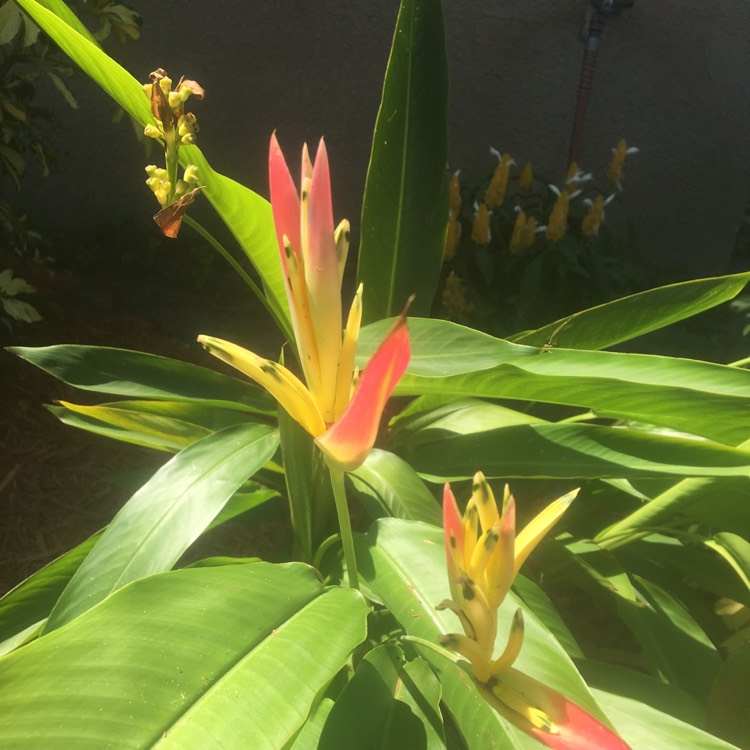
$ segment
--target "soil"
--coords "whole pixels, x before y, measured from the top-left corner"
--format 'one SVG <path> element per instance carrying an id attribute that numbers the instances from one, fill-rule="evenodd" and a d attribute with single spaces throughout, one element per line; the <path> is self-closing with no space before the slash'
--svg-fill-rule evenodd
<path id="1" fill-rule="evenodd" d="M 197 334 L 206 332 L 252 346 L 265 354 L 277 353 L 279 341 L 274 328 L 242 283 L 205 249 L 146 242 L 147 250 L 136 259 L 125 252 L 109 258 L 107 268 L 100 262 L 82 263 L 77 259 L 75 271 L 19 263 L 15 257 L 0 253 L 0 270 L 9 267 L 35 287 L 38 293 L 29 299 L 45 316 L 39 323 L 15 325 L 10 332 L 0 324 L 0 344 L 30 346 L 75 343 L 136 349 L 216 368 L 221 366 L 194 341 Z M 106 525 L 136 488 L 171 456 L 115 441 L 64 425 L 44 407 L 60 399 L 89 404 L 115 399 L 70 387 L 6 351 L 0 350 L 0 595 L 61 554 Z M 268 529 L 248 547 L 242 529 L 228 523 L 220 541 L 206 549 L 206 554 L 261 554 L 272 559 L 276 529 Z"/>

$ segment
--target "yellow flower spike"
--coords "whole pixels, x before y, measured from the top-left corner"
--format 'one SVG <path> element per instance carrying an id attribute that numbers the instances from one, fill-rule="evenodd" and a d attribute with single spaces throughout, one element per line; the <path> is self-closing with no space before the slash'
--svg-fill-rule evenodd
<path id="1" fill-rule="evenodd" d="M 516 515 L 514 498 L 508 494 L 508 488 L 506 484 L 506 494 L 500 526 L 498 543 L 486 570 L 486 581 L 488 596 L 491 606 L 497 608 L 504 600 L 511 587 L 515 574 L 515 543 Z"/>
<path id="2" fill-rule="evenodd" d="M 498 158 L 498 164 L 494 172 L 489 185 L 486 191 L 484 201 L 489 209 L 495 208 L 503 203 L 507 189 L 510 170 L 511 165 L 514 163 L 509 154 L 502 154 L 494 149 L 490 149 L 491 153 Z"/>
<path id="3" fill-rule="evenodd" d="M 509 245 L 510 252 L 514 254 L 521 252 L 524 248 L 526 236 L 526 227 L 527 219 L 526 214 L 521 210 L 518 211 L 512 232 Z"/>
<path id="4" fill-rule="evenodd" d="M 522 190 L 527 191 L 532 187 L 533 181 L 533 171 L 531 162 L 526 162 L 519 177 L 519 186 Z"/>
<path id="5" fill-rule="evenodd" d="M 479 513 L 481 528 L 484 533 L 499 522 L 499 515 L 495 498 L 492 490 L 483 473 L 480 471 L 474 474 L 472 486 L 472 500 L 477 508 Z"/>
<path id="6" fill-rule="evenodd" d="M 449 211 L 449 218 L 447 226 L 443 260 L 445 262 L 452 260 L 455 256 L 461 236 L 461 224 L 454 216 L 453 211 Z"/>
<path id="7" fill-rule="evenodd" d="M 638 148 L 634 147 L 628 147 L 627 142 L 623 137 L 612 150 L 613 155 L 607 170 L 606 176 L 608 180 L 616 185 L 618 190 L 622 190 L 623 169 L 625 160 L 627 155 L 638 153 Z"/>
<path id="8" fill-rule="evenodd" d="M 529 248 L 533 245 L 536 238 L 537 228 L 537 219 L 533 217 L 528 217 L 524 231 L 523 245 L 523 249 Z"/>
<path id="9" fill-rule="evenodd" d="M 263 358 L 235 344 L 209 336 L 201 335 L 198 340 L 208 352 L 246 374 L 269 392 L 289 414 L 314 436 L 322 435 L 326 431 L 326 426 L 309 392 L 302 382 L 286 368 L 275 362 Z"/>
<path id="10" fill-rule="evenodd" d="M 583 218 L 581 226 L 581 231 L 584 236 L 595 236 L 597 235 L 604 216 L 604 208 L 605 204 L 603 195 L 599 195 L 592 201 L 589 200 L 585 201 L 589 207 L 587 214 Z"/>
<path id="11" fill-rule="evenodd" d="M 459 180 L 460 170 L 457 170 L 451 177 L 449 183 L 449 209 L 454 217 L 458 216 L 461 207 L 460 186 L 460 178 Z"/>
<path id="12" fill-rule="evenodd" d="M 472 497 L 467 505 L 463 518 L 464 548 L 464 558 L 462 570 L 468 571 L 472 557 L 479 535 L 479 512 Z"/>
<path id="13" fill-rule="evenodd" d="M 512 621 L 507 645 L 500 657 L 493 661 L 490 670 L 492 676 L 497 676 L 502 677 L 502 674 L 508 671 L 517 658 L 523 644 L 524 634 L 524 623 L 522 610 L 519 607 L 514 614 Z"/>
<path id="14" fill-rule="evenodd" d="M 351 306 L 347 321 L 342 344 L 337 375 L 336 393 L 334 407 L 334 419 L 338 419 L 347 407 L 351 399 L 352 381 L 352 375 L 362 315 L 363 284 L 360 283 Z"/>
<path id="15" fill-rule="evenodd" d="M 516 575 L 529 555 L 545 535 L 567 510 L 578 495 L 580 488 L 576 489 L 552 502 L 531 521 L 515 539 L 515 564 L 514 568 Z"/>
<path id="16" fill-rule="evenodd" d="M 486 203 L 481 203 L 476 209 L 476 211 L 472 228 L 471 238 L 474 243 L 481 246 L 485 246 L 489 243 L 491 238 L 490 229 L 490 212 Z"/>
<path id="17" fill-rule="evenodd" d="M 334 238 L 338 263 L 339 275 L 340 283 L 343 279 L 343 275 L 350 244 L 350 223 L 347 219 L 343 219 L 337 226 L 334 234 Z"/>
<path id="18" fill-rule="evenodd" d="M 554 186 L 549 187 L 557 195 L 557 199 L 551 211 L 546 231 L 546 236 L 548 240 L 554 244 L 560 241 L 566 233 L 570 194 L 565 190 L 560 191 Z"/>
<path id="19" fill-rule="evenodd" d="M 489 562 L 497 546 L 500 535 L 500 522 L 498 521 L 494 526 L 488 529 L 480 536 L 474 548 L 467 572 L 472 579 L 478 582 L 481 586 L 485 586 L 485 572 Z"/>

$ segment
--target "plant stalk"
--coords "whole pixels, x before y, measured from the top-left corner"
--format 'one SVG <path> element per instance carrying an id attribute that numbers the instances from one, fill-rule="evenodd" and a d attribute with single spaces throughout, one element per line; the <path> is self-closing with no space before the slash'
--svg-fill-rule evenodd
<path id="1" fill-rule="evenodd" d="M 343 470 L 327 462 L 330 475 L 340 532 L 347 572 L 349 588 L 359 589 L 357 565 L 353 542 L 353 537 L 346 495 Z"/>

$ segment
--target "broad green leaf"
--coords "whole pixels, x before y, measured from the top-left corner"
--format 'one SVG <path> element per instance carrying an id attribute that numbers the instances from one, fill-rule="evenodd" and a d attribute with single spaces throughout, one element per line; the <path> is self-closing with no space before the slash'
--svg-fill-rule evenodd
<path id="1" fill-rule="evenodd" d="M 207 528 L 207 531 L 217 527 L 246 513 L 271 500 L 279 497 L 279 493 L 275 490 L 255 485 L 260 487 L 252 491 L 235 493 Z"/>
<path id="2" fill-rule="evenodd" d="M 333 700 L 329 698 L 323 698 L 313 709 L 307 721 L 302 728 L 297 736 L 288 747 L 288 750 L 318 750 L 320 737 L 322 731 L 328 716 L 334 704 Z"/>
<path id="3" fill-rule="evenodd" d="M 356 494 L 362 501 L 372 517 L 392 516 L 409 520 L 416 520 L 441 526 L 442 522 L 440 508 L 436 500 L 419 477 L 407 463 L 394 454 L 378 449 L 373 449 L 362 467 L 347 475 Z"/>
<path id="4" fill-rule="evenodd" d="M 637 538 L 645 531 L 666 526 L 681 525 L 691 521 L 705 521 L 715 529 L 730 528 L 750 537 L 750 515 L 747 510 L 750 482 L 747 477 L 726 478 L 687 478 L 675 484 L 623 519 L 603 530 L 596 538 L 597 543 L 611 547 L 619 546 Z M 750 440 L 739 446 L 745 450 L 750 449 Z"/>
<path id="5" fill-rule="evenodd" d="M 270 206 L 263 198 L 232 180 L 214 171 L 196 146 L 181 148 L 181 160 L 198 166 L 203 193 L 210 201 L 260 275 L 270 303 L 280 323 L 288 334 L 290 330 L 289 315 Z M 143 125 L 153 122 L 148 98 L 144 94 L 141 83 L 80 32 L 80 26 L 71 20 L 70 12 L 62 2 L 49 3 L 54 13 L 35 0 L 18 0 L 19 4 L 70 58 L 134 118 Z"/>
<path id="6" fill-rule="evenodd" d="M 623 427 L 611 427 L 570 422 L 548 423 L 493 404 L 475 402 L 460 408 L 452 405 L 415 417 L 413 423 L 422 427 L 413 431 L 401 423 L 391 446 L 421 475 L 432 482 L 470 478 L 479 468 L 489 477 L 587 478 L 628 478 L 664 475 L 693 476 L 742 476 L 750 472 L 750 452 L 733 448 L 714 442 L 683 437 L 670 437 Z"/>
<path id="7" fill-rule="evenodd" d="M 275 405 L 269 396 L 257 386 L 195 365 L 156 355 L 122 349 L 76 345 L 57 345 L 46 347 L 12 347 L 8 350 L 25 359 L 66 383 L 77 388 L 139 399 L 155 399 L 169 401 L 201 402 L 201 406 L 212 406 L 254 413 L 275 414 Z"/>
<path id="8" fill-rule="evenodd" d="M 748 678 L 750 674 L 750 644 L 746 644 L 726 660 L 720 670 L 708 701 L 708 726 L 710 730 L 726 739 L 736 743 L 738 747 L 745 748 L 750 747 L 750 693 L 748 689 Z"/>
<path id="9" fill-rule="evenodd" d="M 363 317 L 368 322 L 400 313 L 410 295 L 416 294 L 412 309 L 416 314 L 429 315 L 442 263 L 448 214 L 447 143 L 448 72 L 442 6 L 441 0 L 402 0 L 385 78 L 381 103 L 375 128 L 364 196 L 358 275 L 365 284 Z"/>
<path id="10" fill-rule="evenodd" d="M 16 646 L 9 642 L 13 637 L 33 626 L 43 624 L 66 586 L 75 572 L 96 543 L 101 534 L 97 533 L 38 571 L 14 588 L 0 599 L 0 656 L 4 653 L 6 644 Z"/>
<path id="11" fill-rule="evenodd" d="M 706 546 L 713 550 L 723 557 L 733 569 L 744 585 L 746 590 L 750 591 L 750 542 L 737 534 L 727 532 L 723 532 L 715 535 L 713 539 L 706 542 Z"/>
<path id="12" fill-rule="evenodd" d="M 642 647 L 651 667 L 659 676 L 697 698 L 702 704 L 706 700 L 721 663 L 721 659 L 715 647 L 686 609 L 664 589 L 638 576 L 634 576 L 639 592 L 648 606 L 634 606 L 620 600 L 618 604 L 618 610 L 622 619 L 627 623 Z"/>
<path id="13" fill-rule="evenodd" d="M 652 707 L 640 699 L 625 697 L 603 690 L 592 687 L 592 691 L 597 700 L 605 709 L 623 738 L 633 750 L 674 750 L 678 748 L 693 750 L 738 750 L 737 747 L 677 719 Z"/>
<path id="14" fill-rule="evenodd" d="M 670 715 L 681 721 L 700 728 L 705 725 L 706 711 L 703 705 L 687 693 L 673 686 L 643 673 L 622 667 L 584 659 L 576 659 L 576 665 L 592 689 L 605 690 L 610 693 L 642 702 L 659 711 Z"/>
<path id="15" fill-rule="evenodd" d="M 169 570 L 193 541 L 198 538 L 244 481 L 271 458 L 278 445 L 278 433 L 270 427 L 250 424 L 231 427 L 213 434 L 190 446 L 170 460 L 121 509 L 69 583 L 50 616 L 45 631 L 49 632 L 73 619 L 125 584 L 145 576 Z"/>
<path id="16" fill-rule="evenodd" d="M 600 547 L 590 540 L 584 539 L 571 539 L 570 535 L 564 534 L 556 540 L 560 543 L 559 549 L 569 556 L 570 561 L 584 570 L 596 583 L 617 596 L 622 598 L 631 603 L 636 603 L 638 599 L 636 592 L 627 574 L 616 557 L 609 551 Z"/>
<path id="17" fill-rule="evenodd" d="M 648 333 L 712 308 L 735 297 L 750 280 L 750 272 L 719 277 L 693 280 L 661 287 L 629 296 L 579 312 L 536 330 L 524 332 L 512 337 L 513 342 L 535 346 L 550 346 L 577 349 L 603 349 Z"/>
<path id="18" fill-rule="evenodd" d="M 412 355 L 408 370 L 396 388 L 396 394 L 516 399 L 574 406 L 592 410 L 599 416 L 653 424 L 705 437 L 734 446 L 745 440 L 750 429 L 750 371 L 716 364 L 658 356 L 556 349 L 539 349 L 511 343 L 444 321 L 420 319 L 409 319 Z M 392 323 L 382 321 L 362 329 L 357 362 L 363 366 Z"/>
<path id="19" fill-rule="evenodd" d="M 95 38 L 78 18 L 68 7 L 62 0 L 36 0 L 38 4 L 48 9 L 70 26 L 71 28 L 93 44 L 99 46 L 98 42 Z"/>
<path id="20" fill-rule="evenodd" d="M 459 622 L 452 613 L 435 610 L 436 605 L 450 596 L 448 585 L 441 530 L 426 524 L 395 519 L 379 519 L 365 537 L 357 539 L 357 554 L 360 576 L 386 605 L 409 635 L 435 642 L 442 633 L 461 631 Z M 601 714 L 567 654 L 531 611 L 525 610 L 525 642 L 514 666 L 569 697 L 594 714 Z M 476 718 L 477 706 L 485 703 L 467 675 L 460 670 L 455 671 L 446 666 L 445 672 L 441 677 L 445 701 L 465 739 L 481 731 L 483 739 L 498 734 L 497 747 L 515 747 L 501 739 L 504 731 L 514 743 L 524 743 L 526 738 L 492 711 Z M 511 592 L 499 612 L 496 657 L 504 647 L 512 616 L 520 603 Z M 428 655 L 426 649 L 420 649 L 420 654 L 435 667 L 435 660 Z M 495 717 L 495 724 L 491 730 L 486 726 L 490 716 Z"/>
<path id="21" fill-rule="evenodd" d="M 318 694 L 345 663 L 352 649 L 364 639 L 367 607 L 360 594 L 351 590 L 323 588 L 313 570 L 301 564 L 254 564 L 180 570 L 143 579 L 119 591 L 69 625 L 0 660 L 0 746 L 8 750 L 28 750 L 41 747 L 86 749 L 159 747 L 168 750 L 277 750 L 294 737 L 305 721 Z"/>
<path id="22" fill-rule="evenodd" d="M 529 578 L 518 573 L 513 583 L 513 590 L 523 603 L 544 625 L 552 634 L 572 659 L 583 658 L 583 652 L 552 602 L 542 588 Z"/>
<path id="23" fill-rule="evenodd" d="M 394 645 L 385 645 L 374 648 L 359 664 L 354 676 L 344 689 L 331 711 L 320 738 L 319 750 L 348 750 L 367 747 L 393 748 L 400 747 L 416 750 L 438 750 L 445 747 L 442 737 L 442 718 L 439 710 L 440 686 L 432 672 L 409 667 L 415 662 L 405 662 L 403 656 Z M 426 666 L 418 656 L 415 667 L 419 664 Z"/>
<path id="24" fill-rule="evenodd" d="M 109 405 L 91 406 L 67 403 L 57 406 L 47 406 L 48 410 L 65 424 L 103 436 L 140 446 L 175 453 L 212 433 L 209 430 L 184 421 Z"/>

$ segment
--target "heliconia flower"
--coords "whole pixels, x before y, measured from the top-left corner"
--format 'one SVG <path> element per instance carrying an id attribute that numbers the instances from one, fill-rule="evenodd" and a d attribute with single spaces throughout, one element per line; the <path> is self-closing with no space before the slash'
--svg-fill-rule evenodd
<path id="1" fill-rule="evenodd" d="M 475 210 L 474 221 L 472 227 L 471 239 L 476 244 L 482 246 L 489 244 L 491 238 L 490 225 L 490 212 L 485 202 L 478 205 L 475 204 Z"/>
<path id="2" fill-rule="evenodd" d="M 607 170 L 606 176 L 608 180 L 617 186 L 618 190 L 622 190 L 623 168 L 626 156 L 633 154 L 638 153 L 639 149 L 635 147 L 628 147 L 627 142 L 623 137 L 612 150 L 613 155 Z"/>
<path id="3" fill-rule="evenodd" d="M 507 189 L 510 170 L 511 165 L 516 164 L 511 158 L 509 153 L 503 154 L 491 147 L 490 151 L 498 160 L 498 164 L 495 169 L 485 194 L 484 202 L 489 209 L 495 208 L 503 203 Z"/>
<path id="4" fill-rule="evenodd" d="M 569 209 L 569 203 L 571 195 L 565 190 L 561 191 L 554 186 L 550 185 L 550 189 L 557 195 L 557 199 L 551 211 L 546 230 L 546 236 L 548 240 L 554 244 L 561 240 L 564 236 L 567 230 L 567 221 Z"/>
<path id="5" fill-rule="evenodd" d="M 519 177 L 519 186 L 522 190 L 527 191 L 532 187 L 533 181 L 533 171 L 531 162 L 526 162 Z"/>
<path id="6" fill-rule="evenodd" d="M 301 189 L 298 193 L 274 133 L 270 143 L 269 166 L 271 200 L 287 294 L 299 357 L 307 385 L 283 365 L 263 358 L 234 344 L 208 336 L 200 336 L 198 340 L 211 353 L 240 370 L 266 389 L 297 422 L 312 435 L 330 463 L 345 471 L 353 470 L 363 463 L 374 443 L 385 403 L 407 367 L 411 355 L 405 310 L 357 379 L 354 361 L 362 313 L 362 284 L 357 290 L 342 335 L 341 282 L 348 249 L 349 223 L 343 220 L 334 232 L 328 160 L 324 142 L 320 141 L 314 165 L 305 146 L 302 153 Z"/>
<path id="7" fill-rule="evenodd" d="M 483 474 L 479 471 L 474 477 L 471 497 L 462 517 L 449 484 L 445 485 L 443 499 L 444 540 L 451 598 L 438 605 L 438 609 L 449 609 L 457 615 L 465 634 L 449 634 L 440 638 L 442 645 L 457 652 L 468 661 L 471 674 L 484 697 L 499 713 L 516 726 L 549 747 L 561 750 L 627 750 L 628 746 L 611 730 L 566 697 L 512 667 L 523 645 L 524 631 L 523 614 L 520 608 L 514 614 L 506 647 L 498 657 L 493 659 L 497 629 L 497 609 L 505 598 L 517 573 L 531 552 L 572 503 L 579 490 L 574 490 L 551 503 L 517 535 L 515 502 L 506 485 L 500 512 L 492 491 Z"/>

